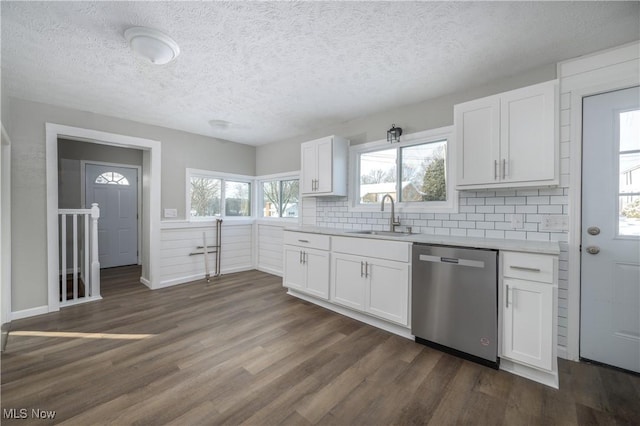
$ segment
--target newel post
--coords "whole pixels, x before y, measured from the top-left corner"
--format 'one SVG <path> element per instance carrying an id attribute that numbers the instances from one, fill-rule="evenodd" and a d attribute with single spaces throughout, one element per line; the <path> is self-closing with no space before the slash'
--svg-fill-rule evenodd
<path id="1" fill-rule="evenodd" d="M 91 297 L 100 297 L 100 265 L 99 260 L 98 237 L 98 220 L 100 216 L 100 211 L 97 203 L 93 203 L 91 209 L 91 240 L 92 244 L 91 249 Z"/>

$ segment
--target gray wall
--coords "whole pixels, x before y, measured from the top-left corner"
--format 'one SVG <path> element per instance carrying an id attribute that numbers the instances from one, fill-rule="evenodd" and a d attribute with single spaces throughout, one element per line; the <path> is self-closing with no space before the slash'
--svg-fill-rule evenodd
<path id="1" fill-rule="evenodd" d="M 12 232 L 21 238 L 12 238 L 12 264 L 13 284 L 12 305 L 13 311 L 17 311 L 47 305 L 46 201 L 45 148 L 45 123 L 47 122 L 158 140 L 162 142 L 162 163 L 161 196 L 162 207 L 178 208 L 180 218 L 184 218 L 185 200 L 185 168 L 196 168 L 250 175 L 255 175 L 255 147 L 243 145 L 179 131 L 56 106 L 10 98 L 3 103 L 3 115 L 7 121 L 6 127 L 12 140 Z"/>
<path id="2" fill-rule="evenodd" d="M 554 79 L 556 78 L 556 64 L 549 64 L 520 75 L 494 82 L 490 84 L 461 92 L 437 98 L 345 122 L 339 125 L 323 128 L 307 134 L 266 145 L 257 147 L 256 154 L 256 175 L 262 175 L 300 170 L 300 143 L 333 134 L 339 135 L 350 139 L 352 145 L 374 141 L 386 138 L 386 132 L 393 123 L 402 128 L 405 134 L 437 128 L 453 124 L 453 106 L 458 103 Z"/>

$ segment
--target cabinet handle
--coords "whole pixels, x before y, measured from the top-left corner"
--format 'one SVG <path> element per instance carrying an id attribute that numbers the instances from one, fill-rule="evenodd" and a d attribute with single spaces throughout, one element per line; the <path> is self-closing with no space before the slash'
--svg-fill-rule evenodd
<path id="1" fill-rule="evenodd" d="M 505 179 L 506 177 L 506 159 L 503 159 L 502 162 L 502 178 Z"/>
<path id="2" fill-rule="evenodd" d="M 369 269 L 368 265 L 368 262 L 365 262 L 365 277 L 368 278 L 369 276 L 368 267 Z"/>
<path id="3" fill-rule="evenodd" d="M 506 288 L 506 296 L 505 294 L 506 302 L 506 308 L 509 308 L 509 286 L 507 283 Z"/>
<path id="4" fill-rule="evenodd" d="M 302 254 L 302 256 L 303 262 L 301 263 L 306 264 L 307 262 L 307 253 L 303 251 Z"/>
<path id="5" fill-rule="evenodd" d="M 300 249 L 299 254 L 299 263 L 302 264 L 302 252 Z"/>
<path id="6" fill-rule="evenodd" d="M 365 262 L 361 261 L 361 269 L 360 273 L 361 272 L 360 276 L 363 277 L 364 275 L 363 269 L 364 263 Z"/>
<path id="7" fill-rule="evenodd" d="M 309 243 L 309 242 L 308 240 L 298 239 L 299 242 L 304 243 Z"/>
<path id="8" fill-rule="evenodd" d="M 525 271 L 534 272 L 540 272 L 542 271 L 538 268 L 535 268 L 519 266 L 511 265 L 510 268 L 512 269 Z"/>
<path id="9" fill-rule="evenodd" d="M 494 160 L 494 180 L 497 180 L 498 178 L 498 160 Z"/>

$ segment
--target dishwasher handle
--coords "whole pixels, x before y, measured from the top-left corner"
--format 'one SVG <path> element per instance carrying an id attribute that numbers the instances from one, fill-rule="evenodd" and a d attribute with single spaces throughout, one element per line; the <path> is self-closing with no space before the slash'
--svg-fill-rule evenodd
<path id="1" fill-rule="evenodd" d="M 485 268 L 485 262 L 481 261 L 466 259 L 455 258 L 435 256 L 431 255 L 427 255 L 421 254 L 419 256 L 419 260 L 422 261 L 437 263 L 444 263 L 453 265 L 466 266 L 480 268 Z"/>

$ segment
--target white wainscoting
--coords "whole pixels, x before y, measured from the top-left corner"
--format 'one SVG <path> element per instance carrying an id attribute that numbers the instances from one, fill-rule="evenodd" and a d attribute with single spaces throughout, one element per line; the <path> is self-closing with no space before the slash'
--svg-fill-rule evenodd
<path id="1" fill-rule="evenodd" d="M 257 262 L 256 269 L 275 275 L 282 276 L 283 258 L 283 229 L 287 226 L 291 226 L 291 223 L 283 223 L 279 222 L 271 223 L 257 222 Z"/>
<path id="2" fill-rule="evenodd" d="M 202 255 L 190 256 L 189 254 L 196 251 L 197 246 L 201 246 L 203 242 L 202 233 L 205 232 L 207 237 L 207 245 L 215 245 L 215 222 L 207 222 L 167 221 L 162 223 L 161 229 L 160 266 L 160 285 L 153 288 L 162 288 L 205 278 L 205 270 L 204 259 Z M 225 220 L 222 225 L 221 273 L 225 274 L 253 269 L 253 220 Z M 215 255 L 210 253 L 209 258 L 210 274 L 214 275 Z"/>

